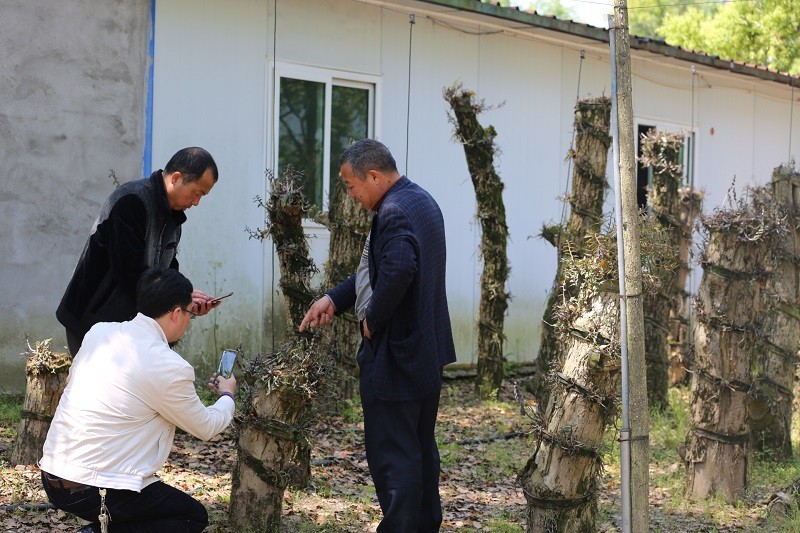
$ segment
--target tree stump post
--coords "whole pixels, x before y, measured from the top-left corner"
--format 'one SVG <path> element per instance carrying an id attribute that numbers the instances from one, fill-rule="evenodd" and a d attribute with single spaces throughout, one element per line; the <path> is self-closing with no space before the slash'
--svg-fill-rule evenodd
<path id="1" fill-rule="evenodd" d="M 29 465 L 38 463 L 52 419 L 66 384 L 71 363 L 68 353 L 54 353 L 51 349 L 51 339 L 41 342 L 37 342 L 33 348 L 29 346 L 26 365 L 26 391 L 17 435 L 10 460 L 12 465 Z"/>
<path id="2" fill-rule="evenodd" d="M 315 416 L 312 410 L 312 401 L 317 390 L 316 383 L 321 373 L 304 339 L 292 337 L 272 354 L 260 354 L 249 363 L 245 373 L 245 384 L 241 400 L 242 407 L 238 416 L 240 423 L 237 442 L 237 461 L 233 472 L 230 511 L 230 521 L 237 531 L 274 533 L 280 530 L 284 492 L 288 486 L 304 487 L 310 475 L 308 429 Z"/>
<path id="3" fill-rule="evenodd" d="M 748 413 L 752 432 L 754 449 L 766 452 L 776 461 L 792 457 L 791 426 L 794 379 L 798 362 L 798 340 L 800 336 L 800 211 L 800 175 L 791 166 L 780 166 L 772 172 L 772 199 L 779 208 L 787 229 L 780 237 L 780 244 L 773 249 L 775 266 L 773 275 L 768 279 L 765 291 L 764 338 L 758 349 L 757 358 L 753 365 L 753 379 L 760 394 L 750 402 Z"/>
<path id="4" fill-rule="evenodd" d="M 771 274 L 771 251 L 783 226 L 768 194 L 759 189 L 752 189 L 733 209 L 717 211 L 701 220 L 709 235 L 702 262 L 704 271 L 696 301 L 696 318 L 694 330 L 695 350 L 692 377 L 691 423 L 685 457 L 687 490 L 691 495 L 701 498 L 717 496 L 729 501 L 740 500 L 746 487 L 750 433 L 748 411 L 753 395 L 752 365 L 762 334 L 764 322 L 764 289 L 766 281 Z"/>
<path id="5" fill-rule="evenodd" d="M 678 224 L 675 228 L 678 244 L 678 260 L 677 281 L 675 286 L 674 299 L 670 308 L 669 333 L 668 337 L 670 366 L 668 372 L 668 378 L 671 385 L 687 384 L 687 369 L 690 364 L 686 357 L 689 352 L 689 345 L 691 341 L 689 335 L 689 317 L 690 305 L 689 294 L 686 289 L 688 279 L 690 272 L 689 262 L 691 253 L 695 223 L 702 209 L 703 192 L 695 190 L 690 185 L 678 189 L 679 201 L 679 207 L 677 217 Z"/>
<path id="6" fill-rule="evenodd" d="M 684 143 L 684 135 L 679 133 L 667 133 L 651 130 L 641 139 L 642 151 L 641 163 L 652 169 L 652 183 L 648 191 L 648 203 L 656 222 L 662 226 L 668 234 L 673 253 L 679 260 L 679 269 L 665 271 L 660 290 L 644 297 L 645 341 L 648 405 L 662 412 L 668 405 L 669 370 L 678 366 L 681 362 L 671 362 L 671 358 L 682 355 L 681 347 L 685 341 L 683 313 L 687 297 L 685 286 L 688 269 L 688 255 L 694 219 L 699 212 L 699 204 L 690 187 L 681 187 L 683 172 L 681 153 Z"/>
<path id="7" fill-rule="evenodd" d="M 326 215 L 318 218 L 330 231 L 329 257 L 326 263 L 323 287 L 328 288 L 333 287 L 357 271 L 367 236 L 370 231 L 372 215 L 352 198 L 350 198 L 341 182 L 337 180 L 331 193 L 330 208 Z M 336 362 L 337 379 L 332 380 L 337 390 L 326 401 L 337 403 L 354 398 L 358 391 L 356 354 L 362 338 L 355 313 L 349 312 L 339 316 L 331 322 L 326 334 L 329 338 L 337 340 L 330 345 L 333 351 L 332 357 Z M 324 409 L 329 412 L 337 410 L 335 405 L 333 409 Z"/>
<path id="8" fill-rule="evenodd" d="M 570 205 L 570 215 L 565 227 L 555 226 L 543 230 L 540 235 L 557 248 L 557 270 L 552 289 L 549 294 L 543 316 L 539 350 L 536 362 L 536 372 L 533 378 L 532 390 L 542 414 L 547 406 L 550 392 L 548 376 L 559 361 L 559 347 L 555 329 L 555 308 L 565 299 L 573 295 L 564 293 L 565 289 L 575 291 L 578 287 L 566 287 L 563 280 L 562 265 L 565 255 L 575 258 L 580 256 L 585 245 L 586 236 L 599 231 L 603 221 L 603 205 L 608 185 L 605 175 L 611 138 L 609 131 L 611 106 L 610 99 L 603 97 L 581 100 L 576 104 L 575 111 L 576 142 L 574 149 L 567 155 L 573 159 L 571 194 L 565 199 Z"/>
<path id="9" fill-rule="evenodd" d="M 527 500 L 527 532 L 595 532 L 598 476 L 602 468 L 601 449 L 605 432 L 617 416 L 621 365 L 619 285 L 615 228 L 610 228 L 608 232 L 598 233 L 587 240 L 579 255 L 564 254 L 561 266 L 564 299 L 554 307 L 554 330 L 561 356 L 548 376 L 549 401 L 544 417 L 535 411 L 531 416 L 537 441 L 534 453 L 518 476 Z M 648 274 L 642 278 L 644 292 L 655 292 L 664 278 L 663 271 L 673 269 L 676 263 L 665 231 L 649 219 L 640 224 L 642 231 L 642 263 Z"/>
<path id="10" fill-rule="evenodd" d="M 307 332 L 300 335 L 297 329 L 315 294 L 309 285 L 316 268 L 309 256 L 309 248 L 301 222 L 308 214 L 310 206 L 305 199 L 302 188 L 302 175 L 288 167 L 280 177 L 270 176 L 270 195 L 266 204 L 257 198 L 258 205 L 267 211 L 267 229 L 252 231 L 251 235 L 260 239 L 270 238 L 274 241 L 280 264 L 280 285 L 287 306 L 287 340 L 277 351 L 267 354 L 259 354 L 247 365 L 241 387 L 241 407 L 237 418 L 240 422 L 237 444 L 238 457 L 234 472 L 229 516 L 232 525 L 239 531 L 278 532 L 281 520 L 283 496 L 287 486 L 304 487 L 310 477 L 310 447 L 307 437 L 308 429 L 316 415 L 313 402 L 331 371 L 329 357 L 330 347 L 324 347 L 322 339 Z"/>
<path id="11" fill-rule="evenodd" d="M 494 167 L 495 145 L 494 140 L 496 133 L 492 125 L 485 128 L 477 121 L 477 115 L 485 109 L 484 103 L 476 101 L 474 92 L 462 89 L 459 83 L 444 90 L 444 97 L 451 106 L 454 116 L 450 119 L 455 125 L 455 137 L 463 145 L 469 170 L 476 196 L 477 217 L 482 231 L 479 249 L 483 264 L 480 283 L 481 291 L 477 324 L 478 338 L 478 352 L 476 390 L 481 400 L 490 399 L 501 387 L 504 375 L 505 356 L 503 352 L 504 336 L 504 320 L 510 296 L 506 290 L 506 285 L 510 271 L 507 253 L 508 230 L 502 193 L 504 186 Z"/>
<path id="12" fill-rule="evenodd" d="M 595 525 L 597 506 L 597 477 L 602 468 L 601 448 L 605 429 L 616 411 L 615 398 L 619 368 L 619 305 L 616 291 L 588 295 L 589 300 L 580 308 L 579 315 L 570 320 L 568 338 L 564 340 L 564 357 L 562 369 L 557 374 L 544 420 L 534 422 L 534 431 L 538 438 L 534 453 L 520 474 L 520 479 L 527 502 L 527 533 L 596 531 Z"/>

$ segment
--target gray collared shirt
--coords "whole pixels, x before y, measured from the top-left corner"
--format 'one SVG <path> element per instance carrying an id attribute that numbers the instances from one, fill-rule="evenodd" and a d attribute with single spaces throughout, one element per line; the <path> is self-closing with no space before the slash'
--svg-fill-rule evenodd
<path id="1" fill-rule="evenodd" d="M 366 317 L 366 309 L 372 295 L 372 291 L 369 276 L 369 252 L 370 238 L 371 234 L 368 234 L 362 253 L 359 265 L 356 274 L 355 286 L 356 292 L 356 298 L 355 309 L 359 322 L 363 321 Z"/>

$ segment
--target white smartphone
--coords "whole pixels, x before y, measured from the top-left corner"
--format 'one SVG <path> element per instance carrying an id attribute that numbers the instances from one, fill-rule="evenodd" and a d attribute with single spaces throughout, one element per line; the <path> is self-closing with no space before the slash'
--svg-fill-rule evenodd
<path id="1" fill-rule="evenodd" d="M 218 368 L 217 373 L 218 374 L 226 379 L 230 377 L 237 357 L 237 351 L 229 349 L 223 350 Z"/>

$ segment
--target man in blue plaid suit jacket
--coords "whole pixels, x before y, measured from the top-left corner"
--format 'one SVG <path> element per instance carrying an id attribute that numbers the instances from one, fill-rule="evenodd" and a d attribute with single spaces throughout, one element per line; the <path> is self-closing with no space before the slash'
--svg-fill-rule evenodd
<path id="1" fill-rule="evenodd" d="M 422 188 L 399 174 L 393 157 L 384 145 L 375 140 L 365 139 L 349 145 L 340 158 L 340 175 L 352 197 L 374 214 L 370 236 L 359 271 L 329 291 L 312 305 L 299 328 L 326 326 L 334 315 L 355 306 L 359 309 L 363 336 L 357 357 L 360 368 L 360 389 L 363 412 L 367 459 L 383 515 L 378 532 L 437 532 L 443 519 L 438 487 L 440 461 L 434 433 L 441 388 L 442 368 L 456 359 L 445 287 L 446 247 L 443 217 L 435 200 Z"/>

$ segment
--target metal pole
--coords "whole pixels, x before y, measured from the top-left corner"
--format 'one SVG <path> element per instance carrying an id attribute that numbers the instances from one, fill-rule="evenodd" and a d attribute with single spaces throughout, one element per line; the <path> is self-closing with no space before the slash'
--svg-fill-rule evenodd
<path id="1" fill-rule="evenodd" d="M 620 456 L 622 533 L 631 533 L 631 519 L 630 466 L 631 462 L 630 443 L 629 387 L 627 332 L 627 300 L 625 290 L 625 260 L 623 236 L 622 202 L 619 145 L 617 77 L 616 34 L 614 18 L 609 14 L 608 19 L 610 48 L 611 80 L 611 122 L 613 165 L 615 196 L 615 218 L 617 234 L 619 288 L 620 296 L 620 333 L 621 355 L 621 383 L 622 425 L 620 432 Z"/>

